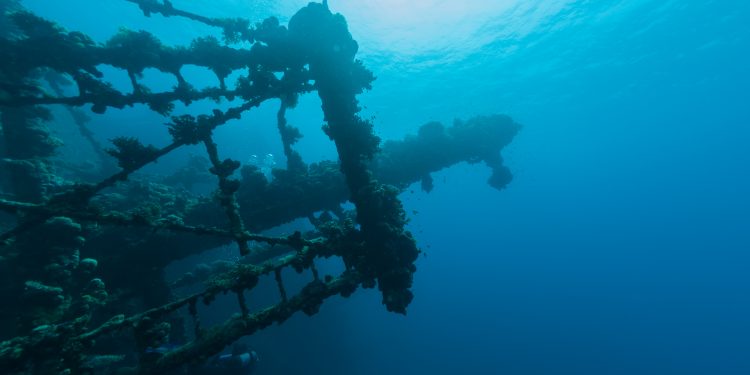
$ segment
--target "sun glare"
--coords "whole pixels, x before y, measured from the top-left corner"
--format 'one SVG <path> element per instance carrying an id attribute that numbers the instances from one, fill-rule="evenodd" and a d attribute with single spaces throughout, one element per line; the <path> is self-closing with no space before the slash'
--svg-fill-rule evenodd
<path id="1" fill-rule="evenodd" d="M 471 1 L 443 0 L 329 0 L 329 5 L 334 12 L 339 12 L 345 15 L 356 38 L 364 42 L 364 53 L 381 53 L 388 52 L 405 58 L 428 54 L 439 54 L 447 50 L 452 52 L 471 50 L 482 44 L 484 38 L 480 33 L 487 25 L 497 21 L 525 1 L 519 0 L 475 0 Z"/>

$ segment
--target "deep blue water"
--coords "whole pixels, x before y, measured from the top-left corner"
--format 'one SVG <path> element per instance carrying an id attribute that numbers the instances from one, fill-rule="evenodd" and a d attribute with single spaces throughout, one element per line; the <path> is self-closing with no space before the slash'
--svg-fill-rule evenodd
<path id="1" fill-rule="evenodd" d="M 401 196 L 412 215 L 410 226 L 427 255 L 418 260 L 414 300 L 406 317 L 387 313 L 375 291 L 360 292 L 348 300 L 336 299 L 327 302 L 316 317 L 298 316 L 249 339 L 263 358 L 258 374 L 750 374 L 750 14 L 750 3 L 738 0 L 709 1 L 631 0 L 627 1 L 489 0 L 461 1 L 421 0 L 330 0 L 330 8 L 347 16 L 366 65 L 378 75 L 373 90 L 360 98 L 383 138 L 399 138 L 431 119 L 446 122 L 479 114 L 506 113 L 525 126 L 504 156 L 516 179 L 501 193 L 485 184 L 490 171 L 482 165 L 460 165 L 436 174 L 433 193 L 407 192 Z M 44 16 L 105 41 L 120 26 L 149 29 L 171 45 L 217 31 L 177 19 L 143 18 L 134 5 L 114 0 L 23 1 Z M 246 160 L 250 154 L 282 153 L 273 121 L 276 108 L 272 103 L 235 125 L 222 128 L 217 140 L 226 156 Z M 285 22 L 305 1 L 173 0 L 174 5 L 214 16 L 240 15 L 255 19 L 275 14 Z M 137 107 L 97 117 L 92 126 L 103 141 L 127 130 L 159 145 L 169 139 L 159 116 Z M 317 97 L 309 96 L 289 116 L 305 135 L 299 149 L 308 161 L 335 157 L 334 149 L 319 129 L 322 118 Z M 153 84 L 168 87 L 172 84 L 156 73 L 147 75 Z M 205 113 L 213 103 L 198 103 L 183 111 Z M 212 75 L 197 70 L 192 76 L 214 85 Z M 163 168 L 178 163 L 184 152 L 152 168 Z M 110 71 L 113 81 L 128 87 L 124 74 Z M 128 130 L 107 124 L 130 123 Z"/>

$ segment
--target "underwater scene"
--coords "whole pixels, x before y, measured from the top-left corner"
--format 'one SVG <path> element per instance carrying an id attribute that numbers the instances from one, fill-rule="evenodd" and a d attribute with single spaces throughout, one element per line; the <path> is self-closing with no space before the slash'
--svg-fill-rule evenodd
<path id="1" fill-rule="evenodd" d="M 149 374 L 208 375 L 319 374 L 342 375 L 411 374 L 750 375 L 750 2 L 735 0 L 326 0 L 0 0 L 0 375 Z"/>

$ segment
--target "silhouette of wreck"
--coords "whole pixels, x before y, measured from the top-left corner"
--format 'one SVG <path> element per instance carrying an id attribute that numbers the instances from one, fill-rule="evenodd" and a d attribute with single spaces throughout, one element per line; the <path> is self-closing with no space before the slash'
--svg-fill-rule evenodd
<path id="1" fill-rule="evenodd" d="M 125 373 L 159 374 L 199 363 L 240 339 L 301 311 L 312 316 L 329 296 L 349 296 L 359 288 L 377 287 L 387 310 L 404 314 L 413 297 L 410 290 L 419 248 L 405 226 L 407 218 L 397 195 L 416 181 L 427 191 L 432 189 L 431 173 L 461 162 L 483 162 L 493 170 L 488 184 L 502 190 L 512 178 L 499 153 L 520 129 L 508 116 L 494 115 L 455 122 L 451 127 L 431 122 L 403 139 L 383 142 L 373 134 L 373 123 L 360 117 L 357 95 L 370 88 L 375 76 L 355 57 L 358 47 L 343 16 L 331 12 L 325 4 L 311 3 L 297 12 L 285 27 L 272 17 L 253 25 L 249 20 L 212 18 L 177 9 L 167 0 L 129 0 L 147 16 L 181 17 L 222 29 L 223 40 L 208 36 L 194 40 L 189 46 L 168 46 L 146 31 L 122 30 L 105 43 L 97 43 L 85 34 L 68 30 L 23 9 L 16 0 L 0 0 L 0 190 L 0 365 L 2 374 L 58 374 Z M 277 123 L 287 166 L 273 170 L 270 181 L 258 167 L 222 157 L 212 131 L 269 100 L 279 100 Z M 108 149 L 100 146 L 87 126 L 86 107 L 95 114 L 140 104 L 166 117 L 172 142 L 164 146 L 145 145 L 137 138 L 117 137 Z M 100 171 L 114 171 L 94 184 L 59 171 L 56 151 L 61 142 L 49 133 L 55 123 L 48 106 L 63 105 L 98 154 Z M 302 133 L 286 121 L 285 112 L 296 105 L 299 95 L 315 91 L 321 99 L 325 133 L 335 144 L 339 160 L 307 164 L 293 148 Z M 202 145 L 208 160 L 197 158 L 169 179 L 133 178 L 132 173 L 185 145 Z M 173 262 L 233 242 L 239 250 L 240 262 L 217 262 L 168 283 L 163 269 Z M 216 326 L 202 327 L 197 307 L 225 294 L 236 295 L 238 313 Z M 263 275 L 275 276 L 280 302 L 259 310 L 249 309 L 245 293 L 255 287 Z M 188 103 L 207 98 L 241 105 L 197 116 L 174 114 L 174 102 Z M 175 76 L 178 84 L 167 92 L 153 92 L 138 80 L 147 67 Z M 218 77 L 216 86 L 197 90 L 180 71 L 185 64 L 208 68 Z M 106 64 L 127 72 L 133 92 L 123 94 L 106 81 L 97 67 Z M 308 218 L 315 230 L 279 237 L 260 234 L 266 230 L 299 218 Z M 295 296 L 286 293 L 281 270 L 309 271 L 311 280 Z M 318 275 L 316 258 L 342 258 L 346 270 L 335 276 Z M 183 187 L 211 176 L 217 187 L 211 198 L 196 194 Z M 145 349 L 175 342 L 187 342 L 158 356 L 144 356 Z M 174 287 L 201 285 L 199 292 L 179 298 Z M 231 88 L 224 80 L 237 69 L 245 72 Z M 354 203 L 354 211 L 341 208 L 344 202 Z"/>

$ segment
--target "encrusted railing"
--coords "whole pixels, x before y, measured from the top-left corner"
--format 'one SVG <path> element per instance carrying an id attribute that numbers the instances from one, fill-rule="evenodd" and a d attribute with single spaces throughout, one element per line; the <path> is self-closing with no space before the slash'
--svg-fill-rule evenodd
<path id="1" fill-rule="evenodd" d="M 187 343 L 157 357 L 139 355 L 139 363 L 120 363 L 134 372 L 155 374 L 220 353 L 224 347 L 275 322 L 282 322 L 298 310 L 313 315 L 325 299 L 336 294 L 348 296 L 360 286 L 380 288 L 386 309 L 404 314 L 412 299 L 411 284 L 419 249 L 406 226 L 406 215 L 398 197 L 401 188 L 421 179 L 424 190 L 433 188 L 429 173 L 461 161 L 485 161 L 494 171 L 489 183 L 500 189 L 511 180 L 498 152 L 515 136 L 519 126 L 505 116 L 478 118 L 446 128 L 436 123 L 425 125 L 417 136 L 386 143 L 381 150 L 371 122 L 360 118 L 357 95 L 370 87 L 374 77 L 355 57 L 358 47 L 341 15 L 331 13 L 325 4 L 311 3 L 293 16 L 285 28 L 274 17 L 252 26 L 248 20 L 211 18 L 177 9 L 168 0 L 131 0 L 146 14 L 182 17 L 223 29 L 224 44 L 214 37 L 197 38 L 189 47 L 166 46 L 148 32 L 123 30 L 103 45 L 78 32 L 72 32 L 0 0 L 12 12 L 6 15 L 14 26 L 0 42 L 0 111 L 2 115 L 3 157 L 10 175 L 12 196 L 0 200 L 0 211 L 14 216 L 16 223 L 0 235 L 0 267 L 15 267 L 19 272 L 7 276 L 0 293 L 24 293 L 29 297 L 11 313 L 29 313 L 13 331 L 16 336 L 0 343 L 0 371 L 11 373 L 92 373 L 106 356 L 92 354 L 97 339 L 133 332 L 137 354 L 173 340 L 183 315 L 193 320 L 193 333 L 181 333 Z M 45 105 L 90 106 L 95 114 L 140 103 L 165 116 L 174 112 L 174 101 L 190 102 L 207 98 L 218 101 L 242 99 L 242 105 L 198 116 L 174 115 L 167 126 L 173 142 L 161 147 L 145 145 L 135 138 L 116 137 L 107 153 L 116 159 L 120 170 L 96 183 L 43 183 L 56 177 L 49 161 L 57 144 L 42 124 L 51 119 Z M 138 170 L 184 145 L 204 145 L 210 170 L 218 182 L 214 201 L 182 196 L 175 189 L 161 196 L 147 186 L 145 194 L 163 200 L 150 210 L 112 210 L 107 190 L 118 189 Z M 242 168 L 242 180 L 235 177 L 242 163 L 221 157 L 212 131 L 271 98 L 281 100 L 277 120 L 288 168 L 274 171 L 276 178 L 270 184 L 256 168 Z M 229 242 L 237 243 L 240 255 L 253 261 L 234 264 L 208 277 L 204 290 L 173 301 L 170 295 L 147 290 L 124 266 L 139 263 L 150 276 L 160 276 L 168 262 Z M 299 95 L 315 91 L 321 97 L 326 133 L 336 145 L 340 162 L 307 165 L 292 147 L 302 134 L 285 120 L 286 110 L 295 106 Z M 235 293 L 239 313 L 216 327 L 202 328 L 196 306 L 199 301 L 209 305 L 218 294 Z M 256 312 L 248 309 L 244 293 L 256 287 L 260 276 L 274 274 L 281 302 Z M 284 237 L 270 237 L 255 232 L 300 217 L 309 217 L 317 229 Z M 147 67 L 174 75 L 177 84 L 171 91 L 155 93 L 138 81 Z M 217 75 L 217 86 L 196 90 L 180 72 L 188 64 L 206 67 Z M 297 294 L 288 297 L 280 271 L 288 267 L 312 273 L 312 280 Z M 117 92 L 96 67 L 103 64 L 126 70 L 132 86 L 132 93 Z M 320 278 L 314 259 L 333 256 L 344 259 L 344 273 Z M 106 312 L 129 307 L 135 299 L 144 310 L 102 319 Z M 224 79 L 239 68 L 248 71 L 229 89 Z M 65 97 L 59 85 L 69 78 L 79 94 Z M 356 205 L 356 216 L 351 217 L 338 206 L 347 199 Z M 286 248 L 286 252 L 266 251 L 256 243 Z M 230 47 L 239 40 L 253 45 L 249 50 Z M 139 234 L 137 244 L 128 244 L 130 230 Z M 107 294 L 111 281 L 121 295 Z M 27 186 L 36 187 L 32 194 L 23 194 Z M 46 93 L 45 86 L 53 86 L 55 94 Z M 216 214 L 217 202 L 225 219 Z M 96 258 L 79 259 L 83 253 Z"/>

